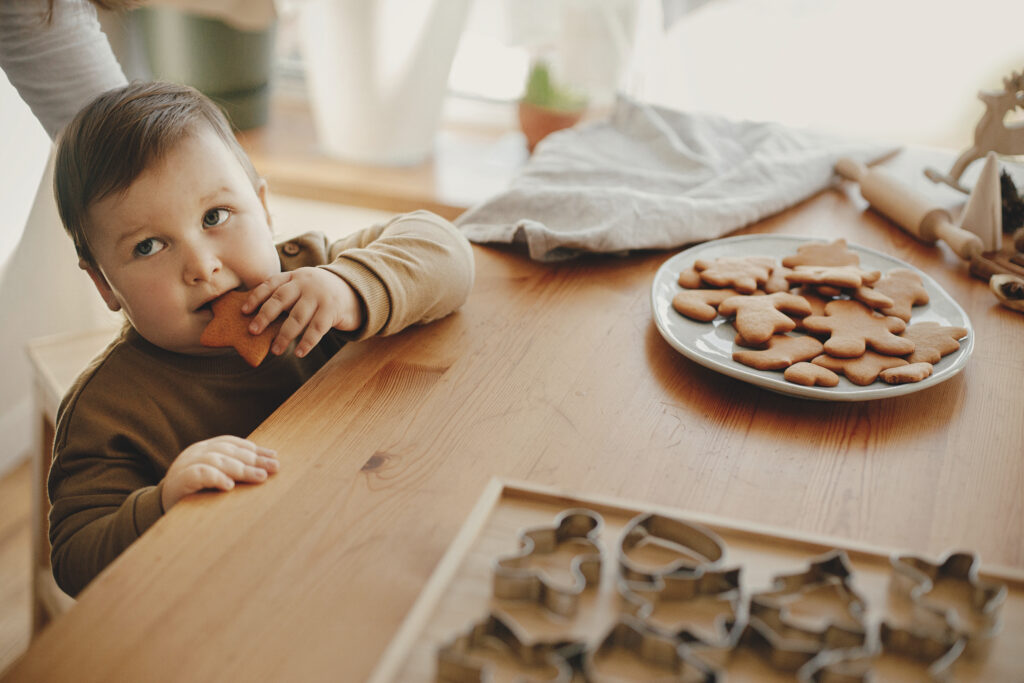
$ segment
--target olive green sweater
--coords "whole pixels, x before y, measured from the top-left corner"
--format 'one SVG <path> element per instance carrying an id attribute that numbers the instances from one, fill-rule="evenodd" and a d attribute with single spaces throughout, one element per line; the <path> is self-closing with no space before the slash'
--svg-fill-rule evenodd
<path id="1" fill-rule="evenodd" d="M 53 461 L 49 477 L 51 559 L 55 578 L 63 590 L 74 596 L 162 515 L 161 480 L 176 456 L 190 444 L 226 433 L 246 437 L 348 341 L 395 333 L 412 324 L 430 322 L 455 310 L 466 300 L 474 278 L 473 256 L 468 242 L 449 222 L 426 212 L 415 212 L 372 227 L 329 245 L 323 234 L 309 233 L 277 246 L 284 271 L 304 266 L 323 266 L 349 282 L 361 300 L 365 322 L 360 329 L 346 334 L 332 329 L 305 358 L 271 355 L 256 369 L 236 355 L 192 356 L 170 352 L 150 344 L 130 326 L 79 376 L 58 409 Z"/>

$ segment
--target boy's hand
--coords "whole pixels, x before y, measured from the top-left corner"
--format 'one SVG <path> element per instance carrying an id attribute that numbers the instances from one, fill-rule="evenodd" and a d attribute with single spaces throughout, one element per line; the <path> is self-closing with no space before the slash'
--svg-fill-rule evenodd
<path id="1" fill-rule="evenodd" d="M 290 272 L 274 275 L 252 290 L 242 309 L 247 315 L 262 305 L 250 326 L 250 333 L 258 334 L 281 315 L 290 311 L 271 347 L 271 352 L 277 355 L 284 353 L 293 340 L 303 335 L 295 350 L 296 356 L 303 357 L 316 346 L 327 331 L 333 328 L 346 331 L 357 330 L 362 324 L 363 313 L 357 295 L 347 282 L 330 271 L 314 267 L 303 267 Z"/>
<path id="2" fill-rule="evenodd" d="M 162 496 L 163 507 L 166 512 L 184 496 L 205 489 L 231 490 L 236 482 L 261 483 L 270 475 L 278 471 L 279 464 L 274 451 L 258 446 L 250 441 L 234 436 L 225 435 L 195 443 L 181 452 L 173 462 L 165 475 Z"/>

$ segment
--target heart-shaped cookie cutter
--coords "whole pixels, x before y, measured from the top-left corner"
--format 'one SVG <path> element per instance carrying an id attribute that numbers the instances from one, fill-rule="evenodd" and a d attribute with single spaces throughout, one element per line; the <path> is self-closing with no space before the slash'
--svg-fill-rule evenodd
<path id="1" fill-rule="evenodd" d="M 718 565 L 724 557 L 725 549 L 723 541 L 711 531 L 700 526 L 675 518 L 653 513 L 636 515 L 624 527 L 618 543 L 618 559 L 621 578 L 627 581 L 652 582 L 657 578 L 683 571 L 691 571 L 700 567 L 706 571 Z M 652 569 L 633 560 L 628 556 L 631 550 L 650 540 L 674 546 L 683 554 L 691 557 L 683 557 L 657 569 Z"/>

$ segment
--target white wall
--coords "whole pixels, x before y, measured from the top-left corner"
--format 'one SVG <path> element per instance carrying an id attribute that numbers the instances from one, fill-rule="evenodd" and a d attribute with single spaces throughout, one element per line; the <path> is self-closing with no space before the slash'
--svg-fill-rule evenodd
<path id="1" fill-rule="evenodd" d="M 0 149 L 0 212 L 0 281 L 3 293 L 0 298 L 7 299 L 7 289 L 15 285 L 8 278 L 10 258 L 18 246 L 47 157 L 50 140 L 4 75 L 0 71 L 0 129 L 3 133 Z M 28 425 L 30 403 L 25 380 L 27 375 L 24 352 L 19 353 L 9 342 L 17 316 L 0 309 L 0 364 L 0 448 L 0 475 L 26 455 L 30 442 Z"/>
<path id="2" fill-rule="evenodd" d="M 0 262 L 0 475 L 21 461 L 34 446 L 36 418 L 33 413 L 32 378 L 25 343 L 34 338 L 109 324 L 109 316 L 85 275 L 78 268 L 73 246 L 61 228 L 51 190 L 52 171 L 47 164 L 51 146 L 50 140 L 9 82 L 0 73 L 0 129 L 3 133 L 0 149 Z"/>

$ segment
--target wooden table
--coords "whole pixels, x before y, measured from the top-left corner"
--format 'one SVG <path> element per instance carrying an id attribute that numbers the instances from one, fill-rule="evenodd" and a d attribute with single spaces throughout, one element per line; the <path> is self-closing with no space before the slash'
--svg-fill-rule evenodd
<path id="1" fill-rule="evenodd" d="M 588 258 L 556 265 L 539 265 L 507 249 L 476 246 L 477 281 L 468 303 L 457 313 L 433 325 L 347 347 L 251 435 L 257 442 L 279 450 L 283 470 L 262 486 L 197 496 L 174 508 L 83 592 L 76 607 L 47 628 L 10 672 L 9 680 L 84 681 L 145 680 L 362 680 L 369 674 L 490 478 L 495 475 L 602 496 L 614 496 L 934 555 L 956 547 L 974 549 L 988 563 L 1024 569 L 1023 458 L 1024 317 L 998 306 L 984 282 L 968 277 L 966 265 L 944 247 L 925 247 L 869 211 L 853 187 L 824 193 L 742 232 L 839 236 L 908 261 L 928 272 L 969 312 L 977 334 L 974 353 L 964 372 L 941 385 L 903 397 L 862 403 L 813 402 L 777 395 L 717 374 L 685 359 L 663 341 L 652 322 L 649 299 L 652 276 L 670 253 L 645 253 L 626 258 Z"/>

